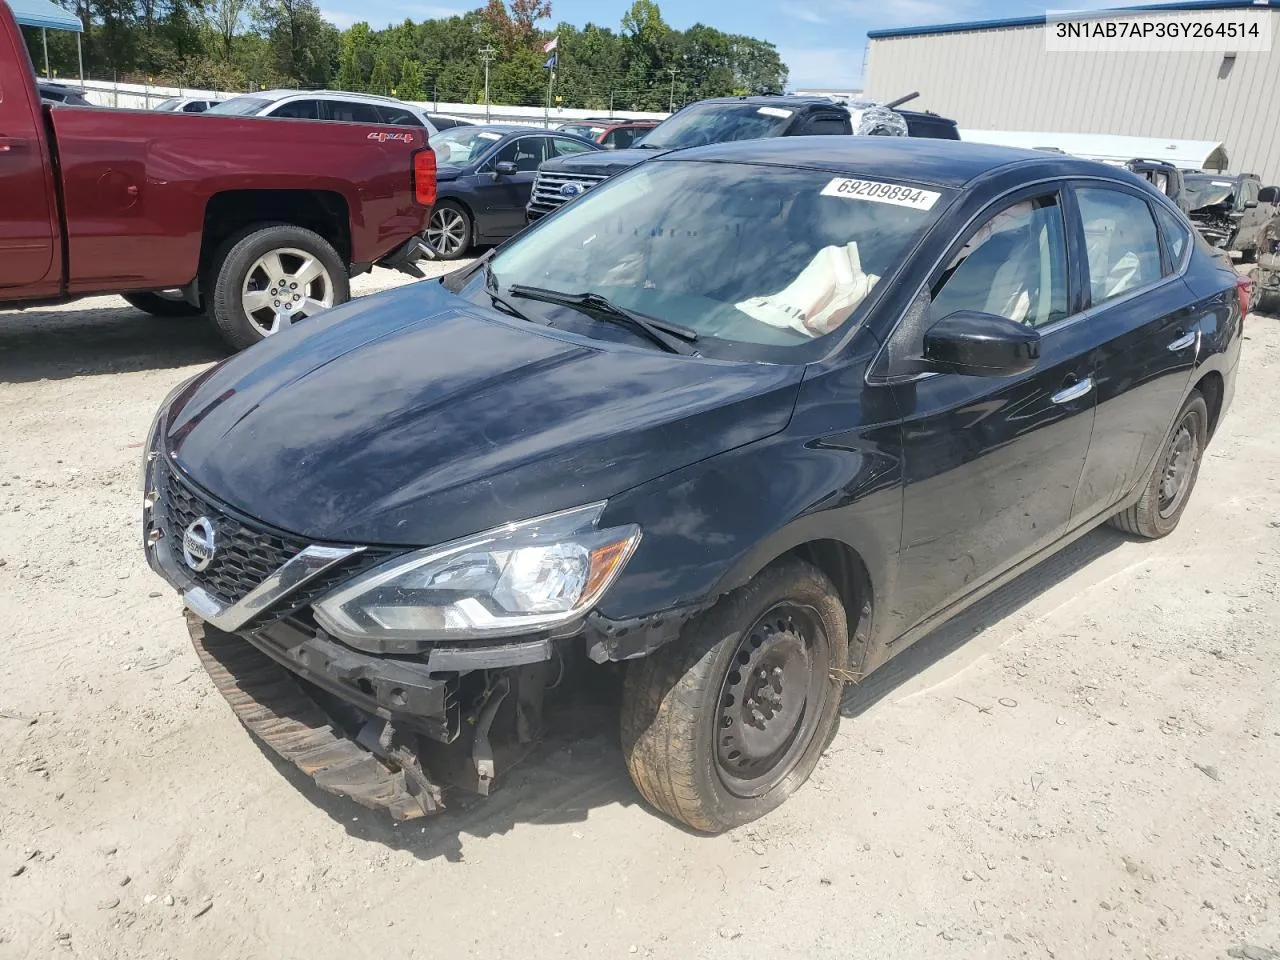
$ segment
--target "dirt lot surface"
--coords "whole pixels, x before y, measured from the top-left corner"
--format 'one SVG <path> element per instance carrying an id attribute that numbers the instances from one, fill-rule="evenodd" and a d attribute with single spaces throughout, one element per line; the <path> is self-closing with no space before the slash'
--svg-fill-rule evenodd
<path id="1" fill-rule="evenodd" d="M 548 745 L 490 798 L 405 827 L 323 794 L 256 746 L 196 663 L 174 594 L 146 568 L 140 545 L 137 460 L 150 415 L 171 386 L 222 355 L 218 341 L 202 323 L 148 319 L 112 297 L 0 318 L 0 957 L 179 958 L 522 957 L 911 957 L 1276 957 L 1280 947 L 1280 644 L 1280 321 L 1251 317 L 1236 402 L 1210 450 L 1182 527 L 1157 544 L 1100 529 L 920 644 L 850 694 L 839 733 L 811 783 L 771 817 L 722 838 L 695 837 L 646 810 L 625 774 L 613 729 Z M 360 293 L 399 280 L 382 273 L 357 283 Z"/>

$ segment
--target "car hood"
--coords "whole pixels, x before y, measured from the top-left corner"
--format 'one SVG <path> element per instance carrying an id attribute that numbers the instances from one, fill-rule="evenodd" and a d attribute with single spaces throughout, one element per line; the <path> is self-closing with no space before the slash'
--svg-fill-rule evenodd
<path id="1" fill-rule="evenodd" d="M 487 311 L 426 281 L 341 306 L 280 333 L 207 371 L 175 399 L 165 417 L 165 448 L 180 471 L 217 499 L 262 522 L 313 540 L 396 545 L 432 545 L 491 527 L 609 498 L 635 485 L 782 430 L 789 421 L 803 367 L 691 358 L 563 333 Z"/>
<path id="2" fill-rule="evenodd" d="M 604 175 L 611 177 L 644 161 L 666 154 L 671 151 L 659 149 L 629 149 L 612 151 L 592 151 L 549 159 L 540 166 L 540 170 L 567 174 L 576 173 Z"/>

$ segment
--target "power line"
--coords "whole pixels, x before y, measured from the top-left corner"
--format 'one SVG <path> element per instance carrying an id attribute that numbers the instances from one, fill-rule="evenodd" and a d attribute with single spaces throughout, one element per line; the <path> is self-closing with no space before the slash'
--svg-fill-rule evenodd
<path id="1" fill-rule="evenodd" d="M 480 55 L 484 65 L 484 98 L 486 121 L 487 123 L 490 117 L 489 82 L 489 71 L 490 63 L 496 56 L 497 51 L 489 44 L 479 50 Z"/>

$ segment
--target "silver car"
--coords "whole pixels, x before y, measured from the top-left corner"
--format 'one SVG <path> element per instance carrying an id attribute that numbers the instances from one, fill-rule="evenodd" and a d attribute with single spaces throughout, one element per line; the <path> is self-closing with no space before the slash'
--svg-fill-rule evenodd
<path id="1" fill-rule="evenodd" d="M 369 94 L 325 90 L 305 91 L 280 89 L 264 91 L 233 97 L 210 109 L 211 114 L 388 124 L 426 128 L 428 137 L 438 131 L 421 108 L 397 99 Z"/>

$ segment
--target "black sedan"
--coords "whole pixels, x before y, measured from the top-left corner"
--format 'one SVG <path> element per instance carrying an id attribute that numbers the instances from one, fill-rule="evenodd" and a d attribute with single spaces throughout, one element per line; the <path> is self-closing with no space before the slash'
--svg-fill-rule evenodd
<path id="1" fill-rule="evenodd" d="M 723 831 L 773 809 L 808 779 L 837 724 L 842 685 L 864 677 L 960 610 L 1105 521 L 1135 538 L 1162 538 L 1176 528 L 1234 391 L 1249 290 L 1170 202 L 1128 171 L 1073 158 L 940 139 L 824 137 L 747 141 L 672 152 L 614 177 L 477 262 L 446 277 L 351 302 L 296 325 L 184 384 L 162 408 L 150 436 L 144 536 L 151 565 L 183 594 L 200 654 L 248 726 L 328 788 L 410 817 L 437 809 L 443 780 L 487 791 L 503 744 L 531 744 L 571 675 L 601 684 L 625 667 L 620 706 L 622 751 L 638 789 L 655 808 L 702 831 Z"/>
<path id="2" fill-rule="evenodd" d="M 431 216 L 425 239 L 439 259 L 451 260 L 465 256 L 474 245 L 499 243 L 525 228 L 525 212 L 538 168 L 543 160 L 601 149 L 597 144 L 575 135 L 533 127 L 491 124 L 450 127 L 432 136 L 429 141 L 437 156 L 438 199 Z"/>

